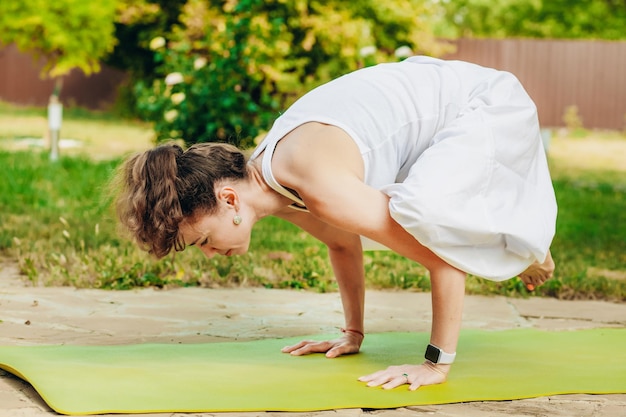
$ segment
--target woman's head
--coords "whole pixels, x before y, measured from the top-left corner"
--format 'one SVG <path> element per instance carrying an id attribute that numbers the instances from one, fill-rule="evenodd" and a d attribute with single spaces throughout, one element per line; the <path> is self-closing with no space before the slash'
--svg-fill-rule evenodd
<path id="1" fill-rule="evenodd" d="M 237 181 L 246 179 L 248 175 L 245 155 L 233 145 L 217 143 L 196 144 L 185 151 L 179 146 L 174 144 L 162 145 L 128 159 L 121 167 L 116 179 L 119 189 L 116 204 L 117 215 L 121 223 L 130 233 L 132 237 L 142 248 L 159 257 L 163 257 L 173 249 L 182 250 L 185 245 L 179 230 L 182 221 L 199 214 L 214 214 L 218 209 L 218 201 L 215 194 L 215 188 L 222 180 Z"/>

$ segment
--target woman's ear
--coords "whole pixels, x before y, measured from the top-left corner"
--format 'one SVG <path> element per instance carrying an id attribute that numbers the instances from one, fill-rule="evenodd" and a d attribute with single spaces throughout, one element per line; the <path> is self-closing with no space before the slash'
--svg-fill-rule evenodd
<path id="1" fill-rule="evenodd" d="M 219 188 L 218 192 L 216 193 L 218 200 L 222 201 L 233 208 L 238 209 L 239 205 L 239 198 L 237 193 L 232 187 L 224 186 Z"/>

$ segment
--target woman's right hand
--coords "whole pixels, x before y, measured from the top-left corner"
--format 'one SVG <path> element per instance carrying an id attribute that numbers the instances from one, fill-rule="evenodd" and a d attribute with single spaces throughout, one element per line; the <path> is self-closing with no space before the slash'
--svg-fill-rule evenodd
<path id="1" fill-rule="evenodd" d="M 280 351 L 296 356 L 300 356 L 315 353 L 325 353 L 326 358 L 334 358 L 342 355 L 358 353 L 362 342 L 364 338 L 361 333 L 347 330 L 342 337 L 336 339 L 325 341 L 318 341 L 308 340 L 302 341 L 294 345 L 285 347 Z"/>

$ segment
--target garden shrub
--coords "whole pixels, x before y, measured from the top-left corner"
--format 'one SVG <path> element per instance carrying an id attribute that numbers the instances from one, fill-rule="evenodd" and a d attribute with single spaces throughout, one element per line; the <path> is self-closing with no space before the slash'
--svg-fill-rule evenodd
<path id="1" fill-rule="evenodd" d="M 372 0 L 319 2 L 299 0 L 256 0 L 224 1 L 188 0 L 180 17 L 181 25 L 166 37 L 155 37 L 151 43 L 160 77 L 153 82 L 139 82 L 135 88 L 140 116 L 154 123 L 158 141 L 182 139 L 186 144 L 211 141 L 229 142 L 241 147 L 252 147 L 256 138 L 270 127 L 272 121 L 296 98 L 315 86 L 357 68 L 381 62 L 402 59 L 413 53 L 437 55 L 447 51 L 448 45 L 437 41 L 430 30 L 428 16 L 432 15 L 432 5 L 423 0 L 381 2 Z"/>

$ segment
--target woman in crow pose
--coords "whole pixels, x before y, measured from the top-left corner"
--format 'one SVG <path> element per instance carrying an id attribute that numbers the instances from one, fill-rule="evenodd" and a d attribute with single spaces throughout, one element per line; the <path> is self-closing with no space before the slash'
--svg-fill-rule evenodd
<path id="1" fill-rule="evenodd" d="M 341 294 L 345 317 L 344 331 L 335 340 L 301 342 L 282 350 L 296 356 L 322 351 L 329 358 L 358 352 L 364 337 L 364 275 L 362 250 L 377 246 L 389 249 L 427 267 L 431 278 L 433 319 L 429 345 L 425 347 L 425 360 L 416 357 L 415 364 L 395 365 L 358 379 L 370 386 L 393 388 L 407 383 L 411 389 L 444 382 L 454 360 L 461 324 L 466 273 L 498 281 L 518 276 L 529 286 L 538 286 L 553 275 L 554 266 L 549 249 L 554 234 L 557 208 L 539 129 L 535 106 L 514 75 L 460 61 L 447 61 L 425 57 L 413 57 L 398 63 L 381 64 L 352 72 L 308 92 L 281 115 L 249 159 L 235 147 L 217 143 L 195 145 L 185 151 L 177 145 L 162 145 L 127 160 L 119 174 L 123 186 L 117 199 L 118 217 L 141 247 L 159 257 L 188 246 L 196 246 L 207 256 L 244 254 L 248 249 L 252 227 L 259 219 L 272 215 L 292 222 L 326 244 Z"/>

